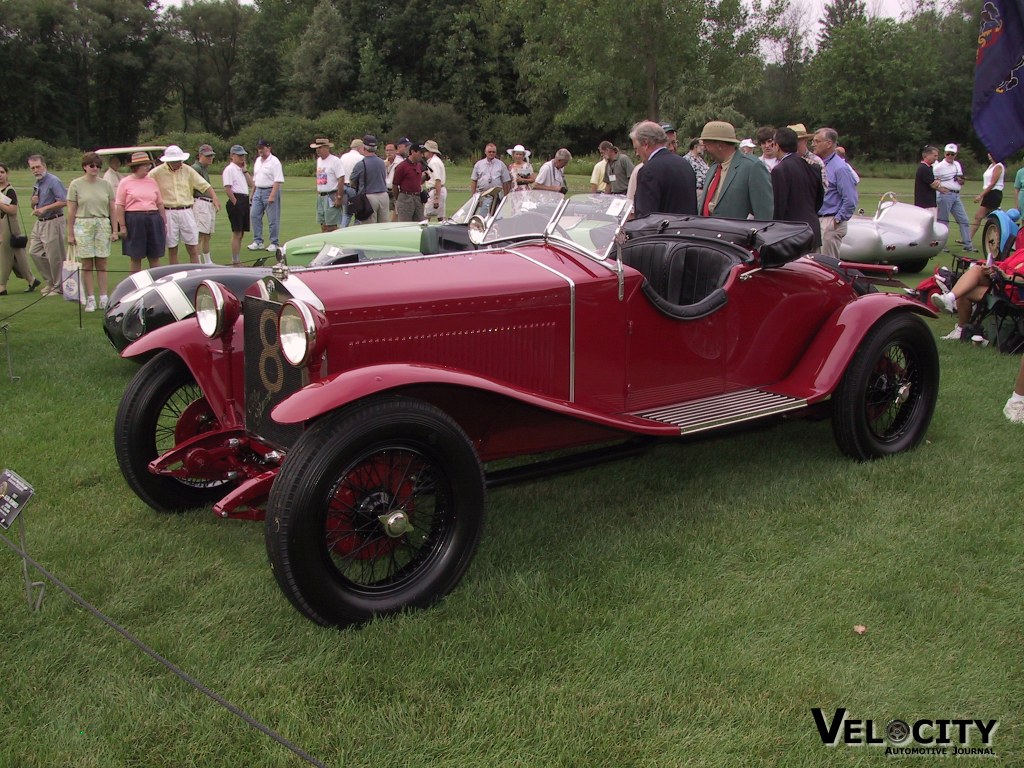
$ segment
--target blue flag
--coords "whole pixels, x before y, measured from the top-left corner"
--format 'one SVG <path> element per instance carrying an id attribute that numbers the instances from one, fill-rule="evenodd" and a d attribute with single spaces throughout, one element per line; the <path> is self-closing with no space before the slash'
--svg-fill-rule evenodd
<path id="1" fill-rule="evenodd" d="M 1024 0 L 986 0 L 982 6 L 976 63 L 976 71 L 972 105 L 973 124 L 975 131 L 993 157 L 1000 162 L 1024 146 Z"/>

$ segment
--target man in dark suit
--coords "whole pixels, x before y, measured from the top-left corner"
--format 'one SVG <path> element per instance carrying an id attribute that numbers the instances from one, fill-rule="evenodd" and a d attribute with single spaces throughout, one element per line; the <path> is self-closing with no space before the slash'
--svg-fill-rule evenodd
<path id="1" fill-rule="evenodd" d="M 774 212 L 773 219 L 778 220 L 807 222 L 814 234 L 814 248 L 819 249 L 821 245 L 820 225 L 817 212 L 823 204 L 824 190 L 819 173 L 797 154 L 798 142 L 797 133 L 786 126 L 775 131 L 774 140 L 782 156 L 771 173 L 774 196 Z"/>
<path id="2" fill-rule="evenodd" d="M 724 121 L 710 121 L 705 125 L 700 138 L 715 162 L 710 166 L 706 175 L 701 199 L 700 210 L 702 215 L 738 219 L 770 220 L 773 212 L 773 198 L 771 178 L 766 166 L 752 155 L 736 151 L 740 142 L 736 137 L 734 125 Z"/>
<path id="3" fill-rule="evenodd" d="M 684 159 L 667 148 L 668 136 L 658 124 L 651 121 L 643 121 L 634 126 L 630 134 L 634 148 L 643 163 L 637 174 L 637 188 L 634 200 L 635 216 L 640 217 L 656 213 L 696 215 L 697 210 L 695 174 L 690 164 Z"/>

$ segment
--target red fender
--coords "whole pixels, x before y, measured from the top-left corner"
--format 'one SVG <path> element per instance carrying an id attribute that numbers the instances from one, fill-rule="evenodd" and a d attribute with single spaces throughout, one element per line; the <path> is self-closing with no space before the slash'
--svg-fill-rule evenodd
<path id="1" fill-rule="evenodd" d="M 837 309 L 823 325 L 798 364 L 787 378 L 769 390 L 814 402 L 829 397 L 838 385 L 855 353 L 869 330 L 884 317 L 894 312 L 910 312 L 930 318 L 938 317 L 937 313 L 906 296 L 873 292 Z"/>
<path id="2" fill-rule="evenodd" d="M 240 427 L 245 423 L 242 405 L 244 398 L 243 318 L 239 317 L 230 334 L 218 339 L 209 339 L 200 330 L 196 317 L 190 317 L 147 333 L 122 351 L 121 356 L 127 358 L 169 350 L 182 359 L 203 391 L 211 408 L 220 421 L 222 428 Z"/>
<path id="3" fill-rule="evenodd" d="M 271 413 L 273 420 L 283 424 L 303 423 L 368 396 L 413 385 L 432 384 L 449 385 L 494 393 L 556 413 L 614 429 L 657 435 L 678 436 L 678 428 L 670 424 L 660 425 L 625 414 L 619 415 L 596 412 L 565 401 L 551 399 L 524 392 L 494 381 L 468 373 L 422 364 L 384 364 L 340 373 L 333 377 L 309 385 L 277 405 Z"/>

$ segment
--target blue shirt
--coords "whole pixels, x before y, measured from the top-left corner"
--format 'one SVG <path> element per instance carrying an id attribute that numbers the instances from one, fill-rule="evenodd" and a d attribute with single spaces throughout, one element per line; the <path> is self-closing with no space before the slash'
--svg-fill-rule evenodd
<path id="1" fill-rule="evenodd" d="M 823 204 L 819 211 L 819 216 L 834 216 L 837 223 L 850 220 L 854 214 L 859 198 L 853 173 L 845 160 L 834 153 L 824 160 L 828 185 L 825 191 Z"/>
<path id="2" fill-rule="evenodd" d="M 59 179 L 54 175 L 48 172 L 34 184 L 33 193 L 38 195 L 38 202 L 35 208 L 41 208 L 59 201 L 66 201 L 66 192 L 65 188 Z M 58 211 L 51 212 L 55 215 Z"/>
<path id="3" fill-rule="evenodd" d="M 353 170 L 350 182 L 354 189 L 365 191 L 366 194 L 378 194 L 387 192 L 386 176 L 387 170 L 385 161 L 376 155 L 367 155 L 362 161 L 358 162 Z"/>

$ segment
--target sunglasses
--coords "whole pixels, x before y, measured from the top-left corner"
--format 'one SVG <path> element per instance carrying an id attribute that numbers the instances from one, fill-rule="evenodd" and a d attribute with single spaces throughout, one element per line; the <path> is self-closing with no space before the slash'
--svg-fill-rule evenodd
<path id="1" fill-rule="evenodd" d="M 89 163 L 84 165 L 83 164 L 83 168 L 100 168 L 101 166 L 100 164 L 96 163 Z"/>

